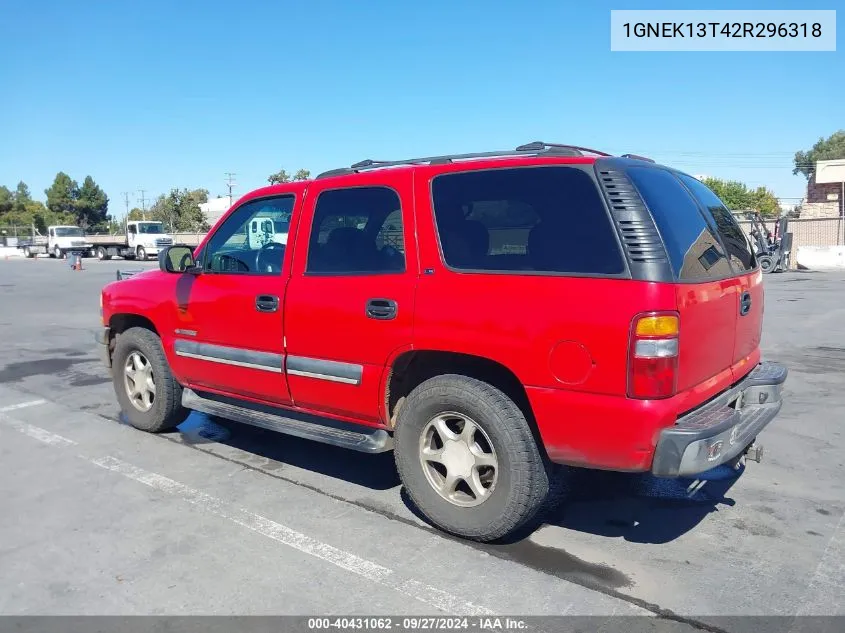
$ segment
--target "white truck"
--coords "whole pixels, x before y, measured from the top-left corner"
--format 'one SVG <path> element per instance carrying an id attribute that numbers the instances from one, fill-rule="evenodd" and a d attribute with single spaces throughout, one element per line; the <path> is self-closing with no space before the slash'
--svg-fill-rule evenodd
<path id="1" fill-rule="evenodd" d="M 98 259 L 103 260 L 118 256 L 128 259 L 144 260 L 157 256 L 160 251 L 174 243 L 173 237 L 166 233 L 162 222 L 154 221 L 128 221 L 126 225 L 126 233 L 122 235 L 93 235 L 86 237 L 90 241 L 93 253 Z"/>
<path id="2" fill-rule="evenodd" d="M 52 257 L 63 258 L 67 253 L 76 251 L 86 254 L 90 253 L 93 247 L 89 239 L 85 235 L 82 229 L 76 226 L 60 225 L 53 225 L 48 227 L 46 236 L 37 234 L 30 240 L 25 241 L 19 245 L 27 258 L 33 258 L 40 254 L 48 254 Z"/>

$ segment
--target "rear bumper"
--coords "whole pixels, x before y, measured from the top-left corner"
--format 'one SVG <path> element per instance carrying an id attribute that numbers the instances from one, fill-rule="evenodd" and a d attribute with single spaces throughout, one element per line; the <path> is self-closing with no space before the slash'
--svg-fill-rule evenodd
<path id="1" fill-rule="evenodd" d="M 94 333 L 94 337 L 97 344 L 98 354 L 102 362 L 107 368 L 111 368 L 111 357 L 109 352 L 110 332 L 110 327 L 104 327 Z"/>
<path id="2" fill-rule="evenodd" d="M 697 475 L 729 461 L 743 453 L 764 427 L 776 417 L 782 405 L 782 388 L 788 373 L 785 366 L 773 362 L 762 362 L 738 384 L 722 393 L 706 404 L 678 419 L 676 424 L 661 431 L 655 451 L 651 470 L 654 475 L 662 477 L 683 477 Z"/>

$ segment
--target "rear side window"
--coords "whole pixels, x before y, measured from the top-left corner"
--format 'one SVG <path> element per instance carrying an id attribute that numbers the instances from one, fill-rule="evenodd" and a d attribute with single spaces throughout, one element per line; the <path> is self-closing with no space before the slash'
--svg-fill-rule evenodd
<path id="1" fill-rule="evenodd" d="M 621 274 L 625 268 L 615 233 L 594 181 L 584 170 L 571 167 L 546 166 L 486 170 L 446 174 L 435 177 L 432 186 L 434 214 L 445 263 L 453 269 L 479 271 L 530 272 L 581 274 Z"/>
<path id="2" fill-rule="evenodd" d="M 679 175 L 681 179 L 691 191 L 701 205 L 708 209 L 728 252 L 731 262 L 738 271 L 747 272 L 756 268 L 756 259 L 747 237 L 740 227 L 731 213 L 715 193 L 697 179 L 684 175 Z"/>
<path id="3" fill-rule="evenodd" d="M 733 273 L 723 249 L 713 229 L 709 226 L 695 201 L 672 173 L 661 169 L 633 167 L 628 170 L 628 174 L 649 208 L 666 247 L 676 278 L 683 281 L 689 281 L 730 277 Z"/>

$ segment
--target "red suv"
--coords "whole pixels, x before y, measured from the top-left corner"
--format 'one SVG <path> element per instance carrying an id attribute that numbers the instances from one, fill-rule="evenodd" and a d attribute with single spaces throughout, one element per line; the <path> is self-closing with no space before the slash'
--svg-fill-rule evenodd
<path id="1" fill-rule="evenodd" d="M 786 368 L 761 360 L 760 343 L 764 307 L 763 278 L 748 240 L 721 200 L 696 178 L 633 155 L 617 157 L 586 148 L 535 142 L 510 151 L 440 156 L 390 162 L 369 160 L 301 182 L 269 186 L 247 194 L 226 213 L 196 249 L 176 244 L 160 254 L 160 268 L 109 284 L 102 290 L 102 348 L 122 410 L 133 426 L 152 433 L 176 427 L 191 410 L 365 452 L 393 450 L 400 477 L 411 499 L 431 522 L 452 534 L 483 541 L 502 538 L 538 515 L 562 464 L 673 477 L 693 476 L 721 464 L 738 464 L 748 452 L 760 458 L 755 436 L 779 413 Z"/>

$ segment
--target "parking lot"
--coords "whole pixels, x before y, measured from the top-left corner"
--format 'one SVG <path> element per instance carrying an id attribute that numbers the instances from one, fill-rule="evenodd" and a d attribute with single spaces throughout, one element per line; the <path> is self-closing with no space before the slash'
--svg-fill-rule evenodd
<path id="1" fill-rule="evenodd" d="M 97 360 L 93 334 L 98 326 L 98 291 L 120 268 L 139 269 L 154 263 L 84 260 L 84 271 L 71 271 L 64 261 L 12 259 L 0 262 L 0 495 L 4 501 L 0 529 L 0 614 L 356 614 L 470 613 L 607 615 L 650 614 L 682 618 L 694 627 L 719 626 L 716 615 L 845 614 L 845 421 L 845 273 L 795 272 L 766 276 L 764 356 L 789 366 L 783 411 L 759 439 L 766 454 L 737 478 L 718 473 L 706 483 L 654 479 L 648 476 L 580 471 L 570 473 L 566 501 L 550 521 L 523 541 L 486 547 L 451 539 L 426 525 L 406 503 L 390 454 L 368 456 L 235 424 L 219 424 L 195 414 L 175 432 L 152 436 L 122 425 L 108 372 Z"/>

